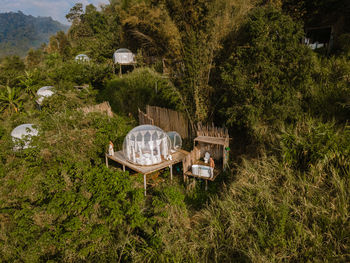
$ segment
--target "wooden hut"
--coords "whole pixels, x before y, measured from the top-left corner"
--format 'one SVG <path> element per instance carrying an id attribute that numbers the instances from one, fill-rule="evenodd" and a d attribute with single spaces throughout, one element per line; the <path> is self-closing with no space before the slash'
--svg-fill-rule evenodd
<path id="1" fill-rule="evenodd" d="M 228 130 L 224 128 L 218 128 L 213 125 L 209 126 L 204 126 L 198 123 L 197 136 L 194 140 L 194 147 L 193 151 L 186 156 L 183 161 L 183 166 L 184 180 L 186 181 L 189 175 L 190 176 L 206 180 L 206 181 L 214 181 L 220 172 L 226 168 L 228 160 L 229 142 L 230 138 L 229 137 Z M 201 160 L 205 157 L 206 153 L 209 153 L 211 157 L 215 160 L 215 168 L 210 172 L 210 164 Z"/>

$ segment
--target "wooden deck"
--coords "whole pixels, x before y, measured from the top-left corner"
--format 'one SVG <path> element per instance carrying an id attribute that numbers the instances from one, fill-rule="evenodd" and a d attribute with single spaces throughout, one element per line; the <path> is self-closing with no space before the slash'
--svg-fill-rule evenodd
<path id="1" fill-rule="evenodd" d="M 188 154 L 188 152 L 183 150 L 180 150 L 172 154 L 172 160 L 166 160 L 158 164 L 145 166 L 137 165 L 132 163 L 127 160 L 126 159 L 122 151 L 114 152 L 114 156 L 106 155 L 107 158 L 114 161 L 119 163 L 139 173 L 146 175 L 150 174 L 157 171 L 168 167 L 180 162 L 182 162 L 183 158 Z"/>
<path id="2" fill-rule="evenodd" d="M 128 161 L 125 157 L 122 151 L 115 152 L 113 156 L 106 154 L 105 159 L 106 157 L 106 165 L 108 168 L 108 160 L 112 160 L 119 163 L 123 166 L 123 171 L 125 171 L 125 167 L 127 167 L 139 173 L 144 175 L 144 194 L 146 195 L 147 182 L 147 178 L 146 175 L 150 174 L 168 167 L 170 168 L 170 175 L 171 181 L 173 176 L 172 170 L 172 166 L 177 163 L 182 162 L 182 161 L 189 153 L 186 151 L 182 150 L 178 150 L 178 151 L 172 154 L 172 160 L 166 160 L 158 164 L 154 165 L 143 166 L 134 164 Z"/>

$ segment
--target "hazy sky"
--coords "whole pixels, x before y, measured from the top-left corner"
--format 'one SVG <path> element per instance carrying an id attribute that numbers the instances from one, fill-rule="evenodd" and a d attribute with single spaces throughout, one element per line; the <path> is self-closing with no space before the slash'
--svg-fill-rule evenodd
<path id="1" fill-rule="evenodd" d="M 0 13 L 12 11 L 15 12 L 19 11 L 19 10 L 28 15 L 39 16 L 50 16 L 54 19 L 59 21 L 65 24 L 68 24 L 68 22 L 65 17 L 65 16 L 69 11 L 71 7 L 72 7 L 77 3 L 83 3 L 84 5 L 89 4 L 93 4 L 98 7 L 101 4 L 109 3 L 109 0 L 0 0 Z"/>

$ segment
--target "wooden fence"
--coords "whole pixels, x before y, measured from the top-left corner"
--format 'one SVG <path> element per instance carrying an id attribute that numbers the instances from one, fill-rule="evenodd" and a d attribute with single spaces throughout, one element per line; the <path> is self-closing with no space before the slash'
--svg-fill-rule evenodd
<path id="1" fill-rule="evenodd" d="M 147 105 L 146 110 L 146 114 L 139 110 L 139 121 L 140 125 L 146 124 L 150 124 L 155 125 L 167 132 L 170 131 L 175 131 L 180 134 L 182 138 L 187 138 L 191 137 L 191 132 L 189 122 L 184 114 L 176 111 L 160 107 L 152 106 Z"/>
<path id="2" fill-rule="evenodd" d="M 139 123 L 140 125 L 144 125 L 148 124 L 150 125 L 154 125 L 154 120 L 148 116 L 148 115 L 144 113 L 139 109 L 138 108 L 138 113 Z"/>
<path id="3" fill-rule="evenodd" d="M 223 127 L 224 128 L 221 128 L 215 127 L 213 123 L 210 125 L 203 125 L 200 123 L 198 123 L 197 128 L 197 136 L 205 136 L 221 138 L 229 138 L 228 129 Z"/>
<path id="4" fill-rule="evenodd" d="M 183 163 L 183 172 L 184 174 L 192 169 L 192 165 L 198 160 L 200 159 L 200 153 L 201 155 L 200 148 L 199 150 L 196 146 L 183 160 L 182 165 Z"/>

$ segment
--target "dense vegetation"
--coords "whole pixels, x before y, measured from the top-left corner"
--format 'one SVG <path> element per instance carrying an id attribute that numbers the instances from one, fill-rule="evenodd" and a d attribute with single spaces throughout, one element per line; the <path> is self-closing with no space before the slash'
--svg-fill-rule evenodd
<path id="1" fill-rule="evenodd" d="M 19 12 L 0 13 L 0 57 L 8 55 L 14 55 L 25 56 L 30 48 L 39 48 L 42 44 L 47 43 L 51 35 L 55 34 L 59 31 L 66 31 L 68 27 L 56 21 L 49 17 L 35 17 L 21 13 L 23 12 L 17 11 Z"/>
<path id="2" fill-rule="evenodd" d="M 5 57 L 0 63 L 0 261 L 7 262 L 271 262 L 350 262 L 350 93 L 350 47 L 346 30 L 340 31 L 335 48 L 327 57 L 302 45 L 303 21 L 317 13 L 306 1 L 246 1 L 228 0 L 206 1 L 157 0 L 151 1 L 125 1 L 112 1 L 100 11 L 90 4 L 85 9 L 78 3 L 66 17 L 73 23 L 67 34 L 61 32 L 51 37 L 48 46 L 30 51 L 24 60 L 14 56 Z M 192 121 L 213 122 L 218 126 L 227 126 L 232 138 L 229 168 L 204 190 L 203 182 L 198 181 L 195 187 L 189 187 L 182 182 L 181 167 L 176 167 L 175 180 L 170 184 L 168 171 L 152 176 L 148 197 L 143 197 L 142 178 L 115 167 L 105 168 L 104 156 L 109 140 L 120 150 L 125 134 L 138 123 L 136 119 L 137 108 L 143 109 L 147 103 L 183 111 Z M 12 128 L 24 123 L 34 123 L 39 131 L 39 136 L 32 139 L 32 147 L 21 151 L 13 151 Z M 120 70 L 112 65 L 112 54 L 119 47 L 128 47 L 137 54 L 137 67 L 126 69 L 122 77 L 114 75 Z M 108 100 L 115 114 L 111 118 L 101 113 L 84 113 L 81 108 Z M 35 104 L 35 94 L 39 87 L 54 85 L 57 94 L 45 100 L 40 111 Z M 76 63 L 74 56 L 85 52 L 92 60 L 88 63 Z M 320 12 L 333 1 L 329 0 L 320 5 Z M 88 89 L 78 90 L 73 86 L 88 84 Z"/>

